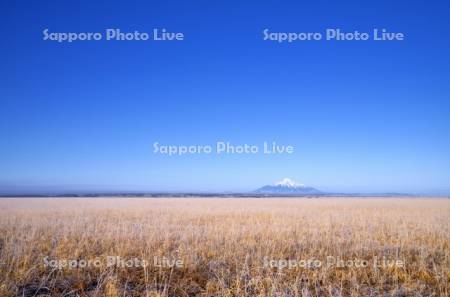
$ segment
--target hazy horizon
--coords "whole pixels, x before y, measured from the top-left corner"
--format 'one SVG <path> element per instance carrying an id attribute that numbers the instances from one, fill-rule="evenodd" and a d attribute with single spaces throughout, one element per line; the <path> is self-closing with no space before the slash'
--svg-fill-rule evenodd
<path id="1" fill-rule="evenodd" d="M 152 189 L 144 186 L 128 187 L 119 187 L 88 185 L 69 185 L 57 186 L 53 185 L 41 186 L 7 185 L 0 185 L 0 195 L 4 196 L 13 195 L 44 195 L 85 194 L 111 194 L 134 193 L 145 193 L 150 194 L 154 193 L 171 194 L 196 193 L 201 194 L 253 194 L 259 188 L 266 185 L 261 185 L 251 188 L 238 190 L 228 189 L 217 190 L 197 189 L 181 189 L 177 190 L 169 189 Z M 352 195 L 356 194 L 367 195 L 375 195 L 398 194 L 417 196 L 443 196 L 445 197 L 450 195 L 450 190 L 416 192 L 408 191 L 399 191 L 385 190 L 381 189 L 377 191 L 357 191 L 359 190 L 349 191 L 325 190 L 321 187 L 313 187 L 322 192 L 320 195 L 344 194 Z M 267 185 L 274 185 L 272 183 Z"/>

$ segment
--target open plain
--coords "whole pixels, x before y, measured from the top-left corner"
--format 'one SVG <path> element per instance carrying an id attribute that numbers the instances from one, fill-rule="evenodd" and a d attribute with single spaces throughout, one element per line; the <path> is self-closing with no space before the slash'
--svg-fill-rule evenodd
<path id="1" fill-rule="evenodd" d="M 0 296 L 287 296 L 449 296 L 450 264 L 450 199 L 410 198 L 172 198 L 0 198 Z"/>

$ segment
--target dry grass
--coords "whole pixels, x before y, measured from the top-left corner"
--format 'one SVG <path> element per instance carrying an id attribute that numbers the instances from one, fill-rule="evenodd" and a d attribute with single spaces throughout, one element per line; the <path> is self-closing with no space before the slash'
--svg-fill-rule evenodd
<path id="1" fill-rule="evenodd" d="M 448 296 L 450 273 L 449 245 L 450 199 L 169 199 L 107 199 L 19 199 L 0 199 L 0 296 Z M 103 265 L 76 269 L 55 269 L 45 265 L 43 258 L 63 260 L 78 259 L 106 259 L 107 255 L 152 260 L 154 256 L 183 260 L 183 268 L 154 267 L 120 268 Z M 263 266 L 263 259 L 313 259 L 325 260 L 327 256 L 373 261 L 373 257 L 405 260 L 405 267 L 338 267 L 279 269 Z"/>

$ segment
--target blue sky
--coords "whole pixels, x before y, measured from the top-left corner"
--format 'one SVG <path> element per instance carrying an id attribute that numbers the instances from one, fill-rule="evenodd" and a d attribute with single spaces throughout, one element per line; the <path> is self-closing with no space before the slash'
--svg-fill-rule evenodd
<path id="1" fill-rule="evenodd" d="M 0 191 L 152 190 L 173 191 L 248 191 L 286 177 L 326 191 L 369 192 L 450 193 L 450 43 L 448 34 L 450 27 L 450 3 L 446 1 L 374 1 L 370 3 L 323 1 L 304 3 L 297 1 L 182 1 L 102 2 L 84 1 L 3 1 L 0 8 L 2 37 L 0 79 Z M 151 147 L 155 141 L 174 145 L 210 145 L 218 141 L 261 145 L 263 141 L 272 141 L 296 147 L 293 155 L 196 155 L 170 156 L 154 154 Z M 370 32 L 376 27 L 406 34 L 405 41 L 387 42 L 314 42 L 280 43 L 263 41 L 262 32 L 266 27 L 274 32 L 322 32 L 327 28 L 340 28 L 344 31 Z M 119 28 L 123 31 L 151 32 L 155 27 L 184 33 L 186 40 L 179 42 L 119 42 L 107 41 L 63 43 L 44 41 L 42 31 L 47 28 L 53 32 L 102 32 L 107 28 Z"/>

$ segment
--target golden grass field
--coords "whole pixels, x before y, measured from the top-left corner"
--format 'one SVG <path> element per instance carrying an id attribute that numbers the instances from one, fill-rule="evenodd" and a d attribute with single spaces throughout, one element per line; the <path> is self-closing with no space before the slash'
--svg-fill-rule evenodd
<path id="1" fill-rule="evenodd" d="M 287 296 L 449 296 L 450 264 L 450 199 L 409 199 L 327 198 L 311 199 L 169 198 L 9 198 L 0 200 L 0 296 Z M 111 255 L 127 260 L 148 260 L 148 265 L 125 267 L 106 263 Z M 330 266 L 325 260 L 339 258 L 345 261 L 343 267 Z M 322 265 L 311 267 L 302 266 L 308 260 L 321 261 Z M 163 268 L 154 264 L 155 257 L 168 260 Z M 373 263 L 375 257 L 386 260 L 384 266 Z M 404 268 L 390 264 L 397 260 L 404 261 Z M 293 267 L 281 269 L 282 264 L 290 260 Z M 369 265 L 356 267 L 356 260 Z M 97 265 L 83 266 L 83 260 Z M 175 260 L 183 265 L 173 266 Z M 266 263 L 278 263 L 278 267 L 270 265 Z"/>

